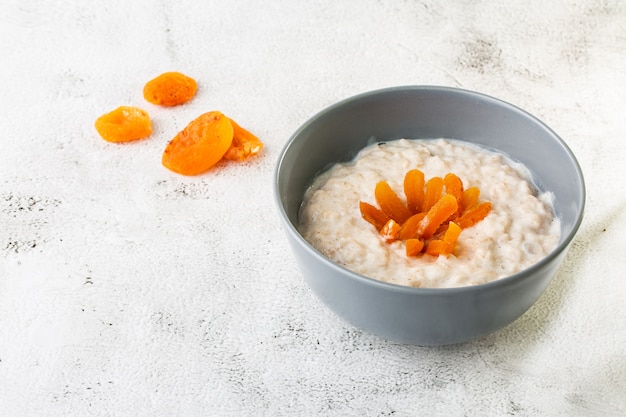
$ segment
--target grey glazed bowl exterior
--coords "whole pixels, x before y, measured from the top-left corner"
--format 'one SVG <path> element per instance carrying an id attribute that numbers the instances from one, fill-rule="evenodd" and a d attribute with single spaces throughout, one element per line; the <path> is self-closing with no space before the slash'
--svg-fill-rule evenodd
<path id="1" fill-rule="evenodd" d="M 530 114 L 503 101 L 475 92 L 445 87 L 405 86 L 372 91 L 346 99 L 321 111 L 310 119 L 294 133 L 283 150 L 275 174 L 275 195 L 286 234 L 296 260 L 310 288 L 335 313 L 355 326 L 384 338 L 402 343 L 422 345 L 438 345 L 458 343 L 475 339 L 500 329 L 518 318 L 537 301 L 556 273 L 582 220 L 585 200 L 585 190 L 582 172 L 574 156 L 565 143 L 549 128 Z M 554 192 L 556 211 L 561 220 L 561 239 L 556 249 L 539 263 L 517 274 L 486 284 L 451 289 L 415 288 L 381 282 L 352 272 L 321 255 L 298 233 L 298 215 L 304 192 L 315 176 L 331 164 L 352 159 L 358 151 L 372 142 L 406 138 L 440 138 L 459 139 L 497 149 L 530 168 L 538 188 Z"/>

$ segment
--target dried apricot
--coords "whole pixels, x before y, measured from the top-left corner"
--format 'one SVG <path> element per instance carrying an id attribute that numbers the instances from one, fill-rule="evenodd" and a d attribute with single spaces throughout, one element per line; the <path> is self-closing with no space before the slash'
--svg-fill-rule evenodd
<path id="1" fill-rule="evenodd" d="M 446 255 L 450 254 L 452 252 L 453 246 L 448 242 L 441 240 L 432 240 L 428 242 L 426 248 L 425 253 L 433 256 Z"/>
<path id="2" fill-rule="evenodd" d="M 383 212 L 374 206 L 368 203 L 361 201 L 360 204 L 360 210 L 362 217 L 376 228 L 376 230 L 380 231 L 386 223 L 390 220 L 388 216 Z"/>
<path id="3" fill-rule="evenodd" d="M 460 214 L 460 210 L 461 202 L 463 194 L 463 184 L 461 179 L 457 175 L 452 173 L 449 173 L 444 176 L 443 181 L 443 186 L 444 184 L 446 194 L 451 194 L 456 198 L 457 202 L 457 211 L 453 214 L 453 218 Z"/>
<path id="4" fill-rule="evenodd" d="M 417 169 L 412 169 L 406 173 L 404 180 L 404 190 L 407 202 L 407 207 L 413 214 L 421 212 L 424 198 L 424 173 Z"/>
<path id="5" fill-rule="evenodd" d="M 398 240 L 404 242 L 406 256 L 414 257 L 424 253 L 435 256 L 452 254 L 458 239 L 463 229 L 472 226 L 486 217 L 491 209 L 491 202 L 478 203 L 479 189 L 475 187 L 464 190 L 463 181 L 456 175 L 450 172 L 443 177 L 433 177 L 424 183 L 424 175 L 421 170 L 413 169 L 406 173 L 404 180 L 404 189 L 406 204 L 391 188 L 387 181 L 377 182 L 374 192 L 379 208 L 360 200 L 360 210 L 362 217 L 376 228 L 384 241 L 390 243 Z"/>
<path id="6" fill-rule="evenodd" d="M 425 193 L 422 211 L 427 212 L 440 198 L 442 194 L 443 188 L 443 179 L 440 177 L 432 177 L 426 182 L 425 187 Z"/>
<path id="7" fill-rule="evenodd" d="M 395 192 L 394 192 L 386 181 L 381 181 L 376 184 L 375 191 L 375 197 L 382 211 L 390 217 L 400 224 L 404 223 L 412 214 Z"/>
<path id="8" fill-rule="evenodd" d="M 404 222 L 401 226 L 400 232 L 399 236 L 400 240 L 405 240 L 417 237 L 418 230 L 421 220 L 425 217 L 426 213 L 418 213 L 412 216 Z"/>
<path id="9" fill-rule="evenodd" d="M 233 136 L 233 140 L 230 147 L 227 151 L 224 156 L 225 159 L 237 161 L 244 161 L 254 156 L 260 152 L 263 147 L 263 143 L 259 139 L 259 138 L 247 130 L 238 125 L 234 120 L 230 119 L 234 132 Z"/>
<path id="10" fill-rule="evenodd" d="M 195 95 L 197 91 L 197 84 L 194 79 L 179 72 L 166 72 L 145 83 L 143 91 L 144 98 L 151 103 L 163 106 L 176 106 L 190 101 Z"/>
<path id="11" fill-rule="evenodd" d="M 462 231 L 462 229 L 459 225 L 454 222 L 449 222 L 443 238 L 443 240 L 451 244 L 455 244 L 459 236 Z"/>
<path id="12" fill-rule="evenodd" d="M 424 241 L 421 240 L 416 238 L 410 238 L 412 239 L 407 239 L 405 242 L 405 249 L 406 255 L 410 257 L 419 255 L 424 247 Z"/>
<path id="13" fill-rule="evenodd" d="M 463 195 L 461 201 L 461 213 L 473 208 L 478 204 L 480 194 L 480 190 L 476 187 L 472 187 L 464 190 Z"/>
<path id="14" fill-rule="evenodd" d="M 471 227 L 482 220 L 488 215 L 491 210 L 492 206 L 491 202 L 484 202 L 471 209 L 465 211 L 463 215 L 458 219 L 458 223 L 461 228 L 464 229 Z"/>
<path id="15" fill-rule="evenodd" d="M 233 139 L 233 126 L 230 120 L 219 111 L 213 111 L 201 115 L 191 122 L 168 143 L 162 157 L 162 165 L 173 171 L 185 175 L 197 175 L 209 169 L 221 159 L 230 147 Z"/>
<path id="16" fill-rule="evenodd" d="M 383 227 L 380 231 L 381 235 L 385 241 L 385 242 L 390 243 L 398 240 L 398 236 L 400 231 L 400 226 L 394 219 L 390 219 Z"/>
<path id="17" fill-rule="evenodd" d="M 147 137 L 152 133 L 152 129 L 150 117 L 146 111 L 137 107 L 121 106 L 114 110 L 99 117 L 95 122 L 95 128 L 103 139 L 110 142 L 125 142 L 137 140 Z"/>
<path id="18" fill-rule="evenodd" d="M 425 239 L 432 237 L 435 232 L 446 219 L 457 210 L 457 205 L 456 198 L 449 194 L 444 194 L 430 209 L 420 223 L 418 229 L 418 235 Z"/>

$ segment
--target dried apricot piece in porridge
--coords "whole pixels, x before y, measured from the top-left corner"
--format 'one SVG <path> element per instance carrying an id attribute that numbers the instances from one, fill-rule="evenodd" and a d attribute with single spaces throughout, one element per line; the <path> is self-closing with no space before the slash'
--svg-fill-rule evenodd
<path id="1" fill-rule="evenodd" d="M 191 122 L 168 143 L 162 157 L 162 165 L 173 171 L 185 175 L 197 175 L 207 170 L 220 161 L 231 145 L 233 138 L 233 126 L 230 120 L 219 111 L 211 111 L 200 116 Z"/>
<path id="2" fill-rule="evenodd" d="M 479 222 L 487 216 L 491 210 L 492 206 L 491 202 L 485 202 L 480 204 L 475 207 L 464 212 L 460 218 L 458 219 L 458 223 L 461 228 L 465 229 L 473 226 Z"/>
<path id="3" fill-rule="evenodd" d="M 464 190 L 463 181 L 455 174 L 449 173 L 443 177 L 433 177 L 424 183 L 424 173 L 414 168 L 405 174 L 403 185 L 407 206 L 386 181 L 379 181 L 375 187 L 374 194 L 380 209 L 361 200 L 359 205 L 361 216 L 374 226 L 386 243 L 400 241 L 404 243 L 406 255 L 412 258 L 423 253 L 435 256 L 453 254 L 457 240 L 463 229 L 473 226 L 489 214 L 491 207 L 490 201 L 478 205 L 479 189 L 475 187 Z"/>
<path id="4" fill-rule="evenodd" d="M 412 169 L 407 172 L 404 179 L 404 191 L 407 203 L 407 208 L 414 214 L 422 211 L 424 196 L 424 173 L 418 169 Z"/>
<path id="5" fill-rule="evenodd" d="M 375 197 L 382 211 L 388 216 L 400 224 L 404 223 L 412 214 L 402 201 L 386 181 L 381 181 L 376 184 L 375 191 Z"/>
<path id="6" fill-rule="evenodd" d="M 361 201 L 360 204 L 360 210 L 362 217 L 376 228 L 376 230 L 381 230 L 390 219 L 383 211 L 372 205 L 368 203 Z"/>
<path id="7" fill-rule="evenodd" d="M 244 161 L 258 154 L 263 149 L 263 144 L 259 139 L 259 138 L 247 130 L 243 128 L 232 119 L 229 119 L 233 127 L 233 139 L 230 147 L 227 151 L 224 156 L 225 159 L 236 161 Z"/>
<path id="8" fill-rule="evenodd" d="M 422 220 L 427 213 L 418 213 L 412 216 L 403 223 L 401 227 L 399 236 L 400 240 L 407 240 L 411 238 L 416 238 L 418 235 L 418 231 L 419 225 Z"/>
<path id="9" fill-rule="evenodd" d="M 475 207 L 478 203 L 479 198 L 480 194 L 480 191 L 478 187 L 471 187 L 463 191 L 461 201 L 461 206 L 460 208 L 462 213 L 467 210 Z"/>
<path id="10" fill-rule="evenodd" d="M 418 235 L 426 239 L 432 237 L 433 235 L 444 221 L 450 217 L 457 209 L 457 205 L 456 198 L 450 194 L 444 194 L 429 210 L 420 223 L 418 229 Z"/>
<path id="11" fill-rule="evenodd" d="M 423 212 L 427 212 L 440 198 L 442 194 L 443 188 L 443 179 L 440 177 L 432 177 L 426 182 L 425 187 L 425 192 L 424 201 L 422 209 Z"/>
<path id="12" fill-rule="evenodd" d="M 453 244 L 456 242 L 462 231 L 462 229 L 457 223 L 453 222 L 449 222 L 443 238 L 443 240 L 451 244 Z"/>
<path id="13" fill-rule="evenodd" d="M 430 240 L 426 246 L 425 253 L 434 256 L 445 255 L 449 255 L 453 249 L 453 245 L 443 240 L 438 240 Z"/>
<path id="14" fill-rule="evenodd" d="M 390 243 L 398 240 L 400 230 L 400 226 L 394 219 L 390 219 L 383 227 L 380 231 L 380 233 L 386 243 Z"/>
<path id="15" fill-rule="evenodd" d="M 452 215 L 455 217 L 460 214 L 460 210 L 463 193 L 463 183 L 461 179 L 457 175 L 453 173 L 447 173 L 443 179 L 443 186 L 444 184 L 446 194 L 452 195 L 456 198 L 457 202 L 457 211 Z"/>
<path id="16" fill-rule="evenodd" d="M 141 108 L 128 106 L 120 106 L 114 110 L 97 118 L 95 122 L 95 127 L 99 134 L 104 140 L 117 143 L 122 142 L 127 142 L 145 138 L 151 135 L 152 131 L 152 127 L 149 114 Z"/>
<path id="17" fill-rule="evenodd" d="M 158 105 L 171 107 L 186 103 L 194 97 L 197 91 L 197 84 L 194 79 L 179 72 L 166 72 L 145 83 L 143 91 L 144 98 L 149 102 Z"/>
<path id="18" fill-rule="evenodd" d="M 424 241 L 421 240 L 416 238 L 410 238 L 405 241 L 405 251 L 407 256 L 409 257 L 414 256 L 418 256 L 422 251 L 424 247 Z"/>

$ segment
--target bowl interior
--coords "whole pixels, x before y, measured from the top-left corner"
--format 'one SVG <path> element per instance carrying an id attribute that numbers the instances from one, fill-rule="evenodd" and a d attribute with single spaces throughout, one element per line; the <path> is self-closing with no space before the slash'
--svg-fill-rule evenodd
<path id="1" fill-rule="evenodd" d="M 280 206 L 289 223 L 297 230 L 298 215 L 304 192 L 318 174 L 334 163 L 352 159 L 358 151 L 374 141 L 385 141 L 397 139 L 441 138 L 458 139 L 495 149 L 524 164 L 531 172 L 536 185 L 543 191 L 551 191 L 554 195 L 555 210 L 561 221 L 561 241 L 557 249 L 562 249 L 569 244 L 581 222 L 585 196 L 583 176 L 577 161 L 567 145 L 546 125 L 523 110 L 494 98 L 477 93 L 453 88 L 412 86 L 391 88 L 362 94 L 345 100 L 323 110 L 308 121 L 293 135 L 284 150 L 277 168 L 275 189 Z"/>

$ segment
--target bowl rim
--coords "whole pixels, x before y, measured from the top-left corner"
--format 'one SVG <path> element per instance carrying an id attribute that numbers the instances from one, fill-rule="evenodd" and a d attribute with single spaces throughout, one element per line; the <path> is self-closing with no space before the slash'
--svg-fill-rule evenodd
<path id="1" fill-rule="evenodd" d="M 584 216 L 586 201 L 586 188 L 583 174 L 580 164 L 572 151 L 565 141 L 552 129 L 541 120 L 527 111 L 506 101 L 481 92 L 456 87 L 433 85 L 402 85 L 371 90 L 353 95 L 326 106 L 312 115 L 294 131 L 280 151 L 278 160 L 274 170 L 273 192 L 281 220 L 286 231 L 293 239 L 301 244 L 320 262 L 351 279 L 366 285 L 372 285 L 388 291 L 408 293 L 418 295 L 450 295 L 475 292 L 511 285 L 517 281 L 530 276 L 550 263 L 569 247 L 582 223 Z M 286 154 L 301 133 L 320 118 L 337 108 L 356 101 L 378 95 L 406 91 L 416 91 L 447 92 L 472 96 L 486 100 L 513 111 L 521 113 L 550 133 L 572 160 L 574 167 L 579 179 L 576 184 L 580 187 L 581 196 L 575 222 L 567 235 L 561 237 L 560 243 L 548 254 L 534 264 L 523 270 L 511 275 L 480 284 L 455 287 L 415 287 L 383 281 L 357 273 L 333 261 L 324 255 L 304 238 L 290 220 L 282 203 L 279 191 L 279 184 L 281 168 Z"/>

